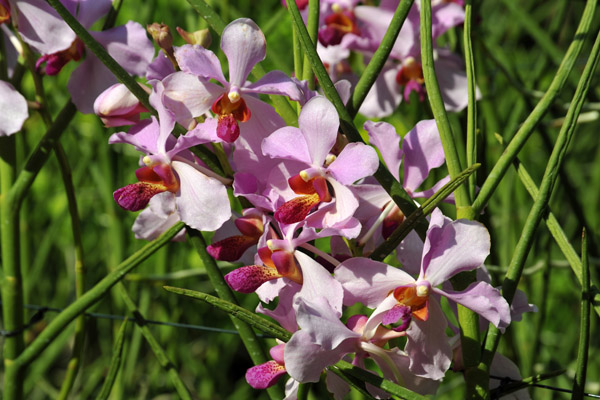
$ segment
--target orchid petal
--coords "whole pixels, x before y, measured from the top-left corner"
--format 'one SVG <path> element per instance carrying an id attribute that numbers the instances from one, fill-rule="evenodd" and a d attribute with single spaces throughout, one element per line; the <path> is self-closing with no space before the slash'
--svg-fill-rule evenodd
<path id="1" fill-rule="evenodd" d="M 127 132 L 117 132 L 110 136 L 109 140 L 109 144 L 122 143 L 126 143 L 134 146 L 139 151 L 149 154 L 156 154 L 157 152 L 156 144 L 159 136 L 159 132 L 160 128 L 156 117 L 152 116 L 149 120 L 144 120 L 135 125 Z"/>
<path id="2" fill-rule="evenodd" d="M 262 77 L 256 82 L 244 87 L 243 90 L 244 93 L 269 94 L 281 95 L 286 96 L 295 101 L 300 101 L 303 97 L 303 93 L 295 82 L 286 74 L 280 71 L 270 71 Z"/>
<path id="3" fill-rule="evenodd" d="M 307 142 L 300 129 L 288 126 L 279 129 L 263 140 L 262 145 L 262 153 L 266 156 L 273 158 L 281 158 L 299 161 L 311 165 L 311 159 Z"/>
<path id="4" fill-rule="evenodd" d="M 370 118 L 381 118 L 392 114 L 402 101 L 402 94 L 399 90 L 396 80 L 396 76 L 398 72 L 397 68 L 390 66 L 386 66 L 382 71 L 369 91 L 364 101 L 359 110 L 360 113 Z"/>
<path id="5" fill-rule="evenodd" d="M 408 340 L 405 349 L 410 358 L 410 370 L 415 374 L 419 376 L 435 380 L 441 380 L 450 366 L 452 353 L 445 331 L 447 324 L 446 318 L 436 300 L 430 297 L 428 303 L 428 307 L 429 317 L 427 321 L 421 321 L 416 318 L 413 319 L 409 328 L 406 332 Z"/>
<path id="6" fill-rule="evenodd" d="M 223 88 L 213 83 L 201 81 L 198 77 L 182 72 L 177 72 L 168 76 L 162 81 L 164 85 L 163 101 L 166 107 L 173 112 L 177 121 L 187 127 L 193 119 L 209 111 L 213 103 L 223 92 Z"/>
<path id="7" fill-rule="evenodd" d="M 404 179 L 403 186 L 410 192 L 415 191 L 427 177 L 432 169 L 441 166 L 445 161 L 445 157 L 440 136 L 435 120 L 424 120 L 417 123 L 413 129 L 405 136 L 402 145 L 404 153 Z"/>
<path id="8" fill-rule="evenodd" d="M 394 268 L 386 264 L 365 258 L 353 258 L 344 261 L 335 269 L 334 274 L 335 279 L 341 283 L 344 289 L 344 305 L 350 306 L 359 302 L 370 308 L 377 307 L 396 287 L 411 284 L 415 282 L 414 278 L 398 268 Z"/>
<path id="9" fill-rule="evenodd" d="M 11 135 L 19 131 L 25 121 L 29 117 L 27 102 L 25 98 L 8 82 L 0 81 L 0 109 L 3 111 L 0 114 L 0 137 Z"/>
<path id="10" fill-rule="evenodd" d="M 180 181 L 180 189 L 176 196 L 177 207 L 182 221 L 192 228 L 201 231 L 215 231 L 226 221 L 231 217 L 231 210 L 226 188 L 222 183 L 215 179 L 206 176 L 197 170 L 192 165 L 179 161 L 173 161 L 172 165 L 179 177 Z"/>
<path id="11" fill-rule="evenodd" d="M 465 291 L 458 292 L 447 290 L 443 291 L 434 287 L 432 290 L 454 301 L 475 312 L 493 324 L 503 332 L 505 328 L 509 325 L 511 320 L 510 307 L 498 289 L 485 282 L 473 282 Z"/>
<path id="12" fill-rule="evenodd" d="M 310 99 L 302 109 L 298 121 L 299 127 L 306 141 L 313 165 L 318 167 L 322 166 L 330 150 L 334 145 L 336 141 L 339 125 L 339 117 L 335 108 L 324 96 L 316 96 Z"/>
<path id="13" fill-rule="evenodd" d="M 213 52 L 198 45 L 191 45 L 187 44 L 175 49 L 175 57 L 182 72 L 206 79 L 206 80 L 215 79 L 223 85 L 227 85 L 227 81 L 222 73 L 221 64 L 218 58 Z"/>
<path id="14" fill-rule="evenodd" d="M 368 121 L 363 124 L 369 135 L 369 142 L 379 150 L 384 161 L 390 172 L 396 180 L 400 180 L 399 173 L 403 155 L 403 151 L 400 145 L 401 139 L 393 126 L 386 122 L 378 122 Z"/>
<path id="15" fill-rule="evenodd" d="M 77 36 L 66 23 L 49 4 L 42 0 L 21 0 L 16 2 L 18 13 L 18 24 L 19 32 L 23 40 L 28 44 L 37 52 L 45 55 L 55 53 L 69 48 Z"/>
<path id="16" fill-rule="evenodd" d="M 476 269 L 485 262 L 490 250 L 490 237 L 486 228 L 478 222 L 465 220 L 451 221 L 444 217 L 440 210 L 437 209 L 432 213 L 430 227 L 442 223 L 440 228 L 428 230 L 423 256 L 421 278 L 429 281 L 432 287 L 438 285 L 460 272 Z"/>
<path id="17" fill-rule="evenodd" d="M 435 62 L 435 68 L 442 96 L 446 110 L 451 111 L 460 111 L 467 107 L 468 101 L 467 81 L 464 62 L 460 57 L 445 49 L 437 49 L 438 56 Z M 480 94 L 476 88 L 476 99 L 480 98 Z"/>
<path id="18" fill-rule="evenodd" d="M 266 52 L 266 40 L 260 28 L 250 19 L 245 18 L 241 18 L 232 22 L 224 29 L 221 39 L 221 48 L 227 57 L 229 64 L 229 82 L 231 86 L 242 87 L 245 82 L 247 77 L 254 66 L 265 58 Z"/>
<path id="19" fill-rule="evenodd" d="M 301 267 L 303 279 L 302 288 L 297 296 L 305 300 L 311 300 L 320 297 L 325 297 L 333 309 L 341 316 L 342 310 L 342 301 L 344 294 L 344 290 L 340 282 L 336 281 L 328 271 L 321 265 L 307 255 L 295 250 L 294 255 Z"/>
<path id="20" fill-rule="evenodd" d="M 329 166 L 327 170 L 337 181 L 345 185 L 349 185 L 358 180 L 375 173 L 379 165 L 379 160 L 376 151 L 371 147 L 361 143 L 351 143 L 346 146 L 335 160 Z"/>

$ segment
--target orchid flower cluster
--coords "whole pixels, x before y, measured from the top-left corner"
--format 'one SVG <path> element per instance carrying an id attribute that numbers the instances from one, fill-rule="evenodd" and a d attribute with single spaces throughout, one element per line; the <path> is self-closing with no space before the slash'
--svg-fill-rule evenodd
<path id="1" fill-rule="evenodd" d="M 130 74 L 145 78 L 144 88 L 157 115 L 148 116 L 148 110 L 115 78 L 52 9 L 42 0 L 0 1 L 5 19 L 18 18 L 18 32 L 2 27 L 3 34 L 20 50 L 16 34 L 40 56 L 35 67 L 46 75 L 57 75 L 68 62 L 83 60 L 71 75 L 68 87 L 78 111 L 97 114 L 107 127 L 130 127 L 109 136 L 109 144 L 130 145 L 141 153 L 135 181 L 114 191 L 114 200 L 122 209 L 140 213 L 132 227 L 137 238 L 152 240 L 179 221 L 198 231 L 216 232 L 207 252 L 216 259 L 244 264 L 224 277 L 229 286 L 240 293 L 256 293 L 261 301 L 255 311 L 271 318 L 292 334 L 290 341 L 271 348 L 272 361 L 250 368 L 245 376 L 252 387 L 266 389 L 287 373 L 286 396 L 295 398 L 299 383 L 318 382 L 327 368 L 344 359 L 418 393 L 433 394 L 449 369 L 461 370 L 460 336 L 454 321 L 457 305 L 465 306 L 502 331 L 523 312 L 536 309 L 523 298 L 511 307 L 492 284 L 484 266 L 490 250 L 490 234 L 481 223 L 465 220 L 453 221 L 436 208 L 430 216 L 425 238 L 412 231 L 383 263 L 367 258 L 406 219 L 403 213 L 373 176 L 382 161 L 412 198 L 429 198 L 451 179 L 446 177 L 432 184 L 429 172 L 446 164 L 442 142 L 434 120 L 420 121 L 402 138 L 391 123 L 368 121 L 363 125 L 370 144 L 352 143 L 340 132 L 340 118 L 333 103 L 303 82 L 280 71 L 271 71 L 253 82 L 248 79 L 253 68 L 266 57 L 266 39 L 258 26 L 246 17 L 231 22 L 222 33 L 220 47 L 228 62 L 225 67 L 200 36 L 181 31 L 187 44 L 173 47 L 169 28 L 155 23 L 147 29 L 160 48 L 157 56 L 144 28 L 136 22 L 92 34 Z M 382 0 L 378 7 L 358 4 L 357 0 L 321 0 L 317 49 L 343 99 L 347 100 L 356 78 L 348 61 L 351 52 L 359 52 L 367 62 L 379 46 L 399 1 Z M 426 98 L 419 42 L 419 4 L 413 5 L 388 60 L 359 111 L 369 119 L 389 116 L 402 101 L 422 101 Z M 459 111 L 467 106 L 466 77 L 461 59 L 444 48 L 436 48 L 436 69 L 447 111 Z M 0 136 L 16 133 L 28 117 L 26 100 L 8 82 L 0 82 L 1 105 L 11 111 L 0 116 Z M 464 10 L 458 2 L 436 2 L 433 11 L 433 35 L 435 39 L 464 21 Z M 63 2 L 86 29 L 109 11 L 111 0 L 64 1 Z M 282 96 L 300 109 L 297 127 L 287 124 L 263 95 Z M 229 177 L 212 170 L 195 149 L 201 144 L 217 153 L 233 171 Z M 465 271 L 477 271 L 478 279 L 464 290 L 455 291 L 450 283 L 454 276 Z M 336 375 L 326 374 L 327 388 L 340 400 L 350 387 Z M 239 213 L 231 210 L 230 197 L 243 197 L 247 206 Z M 372 396 L 387 398 L 388 393 L 367 384 Z M 315 247 L 315 240 L 329 245 Z"/>

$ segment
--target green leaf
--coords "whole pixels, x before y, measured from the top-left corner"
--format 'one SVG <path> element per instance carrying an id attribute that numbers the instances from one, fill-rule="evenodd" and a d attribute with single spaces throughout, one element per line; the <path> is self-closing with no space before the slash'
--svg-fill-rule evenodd
<path id="1" fill-rule="evenodd" d="M 286 342 L 290 339 L 291 333 L 276 324 L 261 317 L 237 305 L 219 298 L 200 292 L 182 288 L 164 286 L 163 288 L 168 291 L 176 294 L 189 297 L 206 302 L 214 306 L 236 318 L 241 320 L 269 335 Z"/>

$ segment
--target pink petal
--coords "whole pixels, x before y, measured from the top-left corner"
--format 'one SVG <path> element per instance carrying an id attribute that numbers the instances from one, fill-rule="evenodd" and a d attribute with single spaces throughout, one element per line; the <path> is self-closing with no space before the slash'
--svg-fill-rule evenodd
<path id="1" fill-rule="evenodd" d="M 474 282 L 468 288 L 461 292 L 457 292 L 448 290 L 443 291 L 439 289 L 433 288 L 434 291 L 468 308 L 477 313 L 500 329 L 503 332 L 506 327 L 511 323 L 511 317 L 510 308 L 507 302 L 501 295 L 499 290 L 484 282 Z"/>
<path id="2" fill-rule="evenodd" d="M 415 191 L 427 177 L 432 169 L 441 166 L 445 161 L 445 157 L 438 129 L 435 120 L 424 120 L 417 123 L 413 129 L 405 136 L 402 144 L 402 148 L 404 152 L 404 180 L 403 185 L 410 193 Z"/>
<path id="3" fill-rule="evenodd" d="M 221 39 L 221 48 L 227 57 L 229 64 L 229 82 L 231 86 L 242 87 L 245 82 L 247 77 L 254 66 L 265 58 L 266 52 L 266 40 L 261 30 L 251 19 L 245 18 L 240 18 L 230 23 L 224 30 Z"/>
<path id="4" fill-rule="evenodd" d="M 334 274 L 335 279 L 341 283 L 344 289 L 344 305 L 350 306 L 359 302 L 370 308 L 376 308 L 397 286 L 407 285 L 415 282 L 414 278 L 403 271 L 383 263 L 371 260 L 367 258 L 353 258 L 343 262 L 335 269 Z"/>
<path id="5" fill-rule="evenodd" d="M 391 66 L 386 66 L 382 71 L 368 93 L 364 101 L 359 110 L 359 112 L 369 118 L 382 118 L 391 115 L 402 101 L 402 94 L 396 81 L 397 69 Z"/>
<path id="6" fill-rule="evenodd" d="M 0 136 L 7 136 L 18 132 L 29 115 L 28 112 L 27 100 L 8 82 L 0 81 L 0 108 L 2 111 L 0 114 Z"/>
<path id="7" fill-rule="evenodd" d="M 435 380 L 441 380 L 450 366 L 452 353 L 445 331 L 447 324 L 446 318 L 436 300 L 430 297 L 428 304 L 429 317 L 427 321 L 423 321 L 413 318 L 411 325 L 406 332 L 408 340 L 405 349 L 410 358 L 410 370 L 415 374 L 419 376 Z"/>
<path id="8" fill-rule="evenodd" d="M 346 146 L 335 160 L 328 166 L 327 171 L 339 182 L 345 185 L 349 185 L 360 179 L 374 174 L 379 165 L 379 159 L 375 150 L 371 147 L 361 143 L 351 143 Z"/>
<path id="9" fill-rule="evenodd" d="M 314 166 L 321 167 L 330 150 L 334 145 L 336 141 L 339 125 L 339 117 L 335 108 L 324 96 L 316 96 L 309 100 L 302 109 L 298 121 L 299 127 L 306 140 L 308 146 L 308 150 Z"/>
<path id="10" fill-rule="evenodd" d="M 225 275 L 224 279 L 232 289 L 241 293 L 253 293 L 262 285 L 266 282 L 281 277 L 274 268 L 256 265 L 242 266 Z"/>
<path id="11" fill-rule="evenodd" d="M 400 146 L 401 138 L 392 125 L 386 122 L 376 122 L 368 121 L 363 124 L 369 135 L 369 142 L 379 150 L 386 165 L 393 176 L 398 180 L 400 180 L 399 173 L 401 162 L 402 162 L 403 152 Z"/>
<path id="12" fill-rule="evenodd" d="M 162 81 L 165 88 L 163 97 L 163 101 L 166 107 L 174 113 L 176 120 L 184 126 L 188 127 L 194 118 L 199 116 L 209 111 L 215 100 L 223 93 L 224 89 L 216 84 L 209 82 L 203 82 L 196 76 L 182 72 L 177 72 L 168 76 Z"/>
<path id="13" fill-rule="evenodd" d="M 446 49 L 437 49 L 438 58 L 435 62 L 435 69 L 444 103 L 445 107 L 448 111 L 460 111 L 467 107 L 468 103 L 468 91 L 466 75 L 464 63 L 460 57 Z M 480 94 L 476 92 L 476 98 L 480 98 Z"/>
<path id="14" fill-rule="evenodd" d="M 301 268 L 303 279 L 302 288 L 297 296 L 305 300 L 312 300 L 321 297 L 325 297 L 332 308 L 341 315 L 342 309 L 342 300 L 344 295 L 344 291 L 340 282 L 336 281 L 326 269 L 309 256 L 296 250 L 294 254 Z"/>
<path id="15" fill-rule="evenodd" d="M 441 210 L 435 209 L 431 217 L 430 227 L 428 231 L 423 256 L 421 278 L 429 281 L 432 287 L 440 284 L 460 272 L 476 269 L 483 264 L 490 251 L 490 237 L 486 228 L 479 222 L 464 220 L 451 221 L 442 215 Z"/>
<path id="16" fill-rule="evenodd" d="M 125 143 L 133 145 L 137 150 L 149 154 L 157 154 L 157 149 L 156 144 L 158 139 L 160 127 L 157 120 L 153 115 L 151 118 L 142 121 L 130 128 L 129 132 L 118 132 L 110 136 L 109 140 L 109 144 L 120 143 Z"/>
<path id="17" fill-rule="evenodd" d="M 175 49 L 175 57 L 182 72 L 201 77 L 206 80 L 214 79 L 224 85 L 227 85 L 227 81 L 222 73 L 221 64 L 218 58 L 213 52 L 198 45 L 191 45 L 187 44 Z"/>
<path id="18" fill-rule="evenodd" d="M 172 166 L 178 174 L 180 181 L 180 189 L 176 196 L 176 201 L 181 220 L 194 229 L 201 231 L 215 231 L 226 221 L 231 217 L 231 210 L 226 188 L 222 183 L 215 179 L 206 176 L 197 170 L 192 165 L 179 161 L 173 161 Z"/>
<path id="19" fill-rule="evenodd" d="M 270 94 L 281 95 L 286 96 L 295 101 L 299 101 L 303 98 L 303 93 L 295 82 L 286 74 L 280 71 L 270 71 L 262 77 L 256 82 L 249 85 L 243 88 L 243 93 Z"/>
<path id="20" fill-rule="evenodd" d="M 173 193 L 165 192 L 156 195 L 150 199 L 149 206 L 138 215 L 132 227 L 132 231 L 134 232 L 136 239 L 153 240 L 170 228 L 177 222 L 180 221 L 178 213 L 176 211 Z M 180 231 L 172 241 L 185 241 L 185 230 Z"/>
<path id="21" fill-rule="evenodd" d="M 288 126 L 279 129 L 263 140 L 261 148 L 264 155 L 273 158 L 280 158 L 300 161 L 309 165 L 311 164 L 311 158 L 309 152 L 309 148 L 305 138 L 300 129 L 294 127 Z"/>
<path id="22" fill-rule="evenodd" d="M 52 54 L 69 48 L 75 39 L 76 35 L 51 6 L 42 0 L 21 0 L 16 3 L 18 11 L 18 24 L 19 32 L 24 41 L 30 45 L 35 51 L 41 54 Z"/>

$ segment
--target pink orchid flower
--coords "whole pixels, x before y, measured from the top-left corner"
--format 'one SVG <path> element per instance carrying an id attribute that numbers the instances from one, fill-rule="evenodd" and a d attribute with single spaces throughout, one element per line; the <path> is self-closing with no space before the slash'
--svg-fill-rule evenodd
<path id="1" fill-rule="evenodd" d="M 84 58 L 83 62 L 72 72 L 67 87 L 78 110 L 83 113 L 93 113 L 93 103 L 100 93 L 118 80 L 91 51 L 84 52 L 85 47 L 81 41 L 51 6 L 42 0 L 20 0 L 15 2 L 17 6 L 19 31 L 24 41 L 43 56 L 35 64 L 39 68 L 45 63 L 45 72 L 49 75 L 57 75 L 69 61 L 77 61 Z M 139 76 L 143 76 L 154 55 L 154 48 L 151 41 L 147 38 L 145 29 L 138 23 L 131 21 L 124 25 L 100 32 L 90 32 L 95 39 L 106 48 L 109 54 L 129 73 Z M 84 27 L 88 28 L 101 17 L 107 14 L 112 5 L 112 0 L 96 0 L 92 1 L 74 0 L 63 0 L 62 2 Z"/>
<path id="2" fill-rule="evenodd" d="M 189 126 L 193 119 L 211 110 L 217 117 L 216 135 L 223 141 L 233 143 L 240 134 L 240 123 L 246 123 L 254 131 L 272 125 L 279 126 L 282 121 L 270 106 L 256 98 L 255 94 L 275 94 L 287 96 L 296 101 L 302 96 L 295 83 L 282 71 L 271 71 L 254 83 L 245 82 L 254 66 L 266 57 L 266 42 L 263 34 L 257 25 L 250 19 L 236 19 L 225 28 L 221 37 L 221 47 L 229 62 L 229 81 L 224 77 L 219 60 L 214 53 L 199 46 L 185 45 L 175 50 L 175 57 L 181 70 L 166 77 L 163 81 L 165 88 L 165 105 L 174 112 L 176 119 L 185 126 Z M 209 81 L 215 79 L 221 86 Z"/>
<path id="3" fill-rule="evenodd" d="M 463 220 L 451 221 L 437 209 L 432 213 L 430 223 L 423 249 L 419 277 L 415 279 L 404 271 L 386 264 L 363 258 L 355 258 L 343 262 L 334 270 L 335 278 L 341 282 L 345 291 L 344 304 L 349 305 L 360 302 L 369 307 L 377 307 L 371 316 L 386 324 L 398 321 L 410 311 L 412 321 L 406 333 L 408 339 L 406 349 L 411 359 L 410 368 L 415 374 L 437 380 L 443 377 L 450 364 L 451 352 L 447 338 L 439 332 L 444 332 L 447 324 L 446 319 L 435 296 L 443 296 L 476 312 L 503 330 L 510 322 L 510 308 L 500 292 L 486 282 L 475 282 L 462 292 L 443 290 L 437 287 L 459 272 L 473 270 L 481 266 L 489 254 L 490 244 L 489 234 L 483 225 L 476 222 Z"/>
<path id="4" fill-rule="evenodd" d="M 154 116 L 149 120 L 145 120 L 132 127 L 129 133 L 124 132 L 114 133 L 108 143 L 127 143 L 133 145 L 139 150 L 147 154 L 142 160 L 145 166 L 135 171 L 139 182 L 125 186 L 114 193 L 115 200 L 121 207 L 130 211 L 137 211 L 145 207 L 152 197 L 160 193 L 170 192 L 180 219 L 192 228 L 203 231 L 214 231 L 230 218 L 231 212 L 226 188 L 214 173 L 196 164 L 188 148 L 208 141 L 206 132 L 201 129 L 208 127 L 203 125 L 175 139 L 171 134 L 175 122 L 170 112 L 163 107 L 159 100 L 163 89 L 161 83 L 157 81 L 155 89 L 150 97 L 151 104 L 159 111 L 160 124 Z"/>
<path id="5" fill-rule="evenodd" d="M 308 167 L 288 180 L 291 188 L 301 196 L 288 201 L 278 208 L 274 219 L 287 224 L 306 220 L 308 225 L 316 228 L 335 227 L 350 223 L 356 225 L 357 221 L 352 217 L 358 206 L 358 202 L 348 186 L 360 179 L 373 174 L 378 166 L 378 158 L 374 149 L 361 143 L 350 143 L 336 156 L 329 153 L 336 143 L 339 124 L 339 118 L 334 106 L 325 97 L 317 96 L 308 101 L 301 111 L 298 122 L 299 128 L 285 127 L 276 131 L 264 140 L 262 145 L 263 153 L 271 157 L 295 160 L 303 163 Z M 325 205 L 308 217 L 309 212 L 320 203 L 331 203 Z M 334 189 L 332 194 L 328 187 L 328 183 Z"/>

